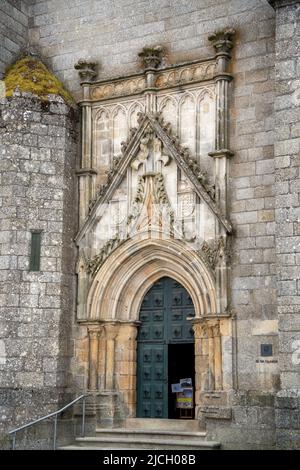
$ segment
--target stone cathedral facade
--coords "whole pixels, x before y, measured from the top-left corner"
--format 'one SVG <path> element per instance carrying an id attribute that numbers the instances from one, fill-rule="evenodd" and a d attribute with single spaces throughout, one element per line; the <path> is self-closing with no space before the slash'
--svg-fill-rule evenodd
<path id="1" fill-rule="evenodd" d="M 137 3 L 134 12 L 129 1 L 118 0 L 115 5 L 87 0 L 83 8 L 66 10 L 54 0 L 13 2 L 0 0 L 3 43 L 0 113 L 1 174 L 0 277 L 0 412 L 1 447 L 8 447 L 8 431 L 58 409 L 85 393 L 88 431 L 92 436 L 96 427 L 123 428 L 129 419 L 137 419 L 146 426 L 152 420 L 182 420 L 171 387 L 181 379 L 190 377 L 193 388 L 190 429 L 204 430 L 208 442 L 215 441 L 225 449 L 296 449 L 300 447 L 300 231 L 299 227 L 300 107 L 300 2 L 287 0 L 215 1 L 163 1 L 159 10 L 155 1 Z M 78 406 L 60 424 L 61 441 L 69 444 L 74 436 L 74 425 L 82 415 Z M 46 424 L 39 435 L 23 435 L 23 446 L 48 448 L 50 427 Z"/>

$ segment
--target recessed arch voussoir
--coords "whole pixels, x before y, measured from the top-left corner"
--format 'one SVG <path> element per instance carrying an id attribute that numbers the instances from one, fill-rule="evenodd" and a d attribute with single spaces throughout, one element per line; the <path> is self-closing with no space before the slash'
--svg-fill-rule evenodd
<path id="1" fill-rule="evenodd" d="M 160 277 L 167 276 L 173 278 L 185 287 L 191 296 L 195 309 L 196 318 L 209 314 L 215 314 L 217 308 L 215 282 L 214 277 L 199 256 L 193 251 L 187 248 L 183 242 L 177 240 L 151 239 L 145 235 L 139 235 L 139 237 L 126 241 L 115 250 L 105 262 L 98 272 L 93 281 L 88 296 L 88 319 L 98 321 L 105 320 L 138 321 L 140 305 L 147 291 Z"/>

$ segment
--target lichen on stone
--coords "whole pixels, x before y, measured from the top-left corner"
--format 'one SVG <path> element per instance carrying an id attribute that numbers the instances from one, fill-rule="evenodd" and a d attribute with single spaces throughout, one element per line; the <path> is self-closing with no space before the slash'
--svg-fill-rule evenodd
<path id="1" fill-rule="evenodd" d="M 41 61 L 34 57 L 29 56 L 25 56 L 9 67 L 6 72 L 4 80 L 6 91 L 6 97 L 11 97 L 17 91 L 21 93 L 30 93 L 38 97 L 44 101 L 49 101 L 49 95 L 57 95 L 63 98 L 65 102 L 74 107 L 75 102 L 69 93 L 58 79 L 48 69 Z"/>

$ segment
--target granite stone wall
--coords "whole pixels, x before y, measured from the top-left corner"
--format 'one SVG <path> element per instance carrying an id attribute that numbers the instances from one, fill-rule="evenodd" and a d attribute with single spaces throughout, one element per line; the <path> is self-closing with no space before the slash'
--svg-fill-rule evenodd
<path id="1" fill-rule="evenodd" d="M 21 51 L 25 49 L 28 45 L 28 31 L 31 6 L 34 0 L 1 0 L 0 5 L 0 80 L 5 72 L 6 67 L 16 60 Z"/>
<path id="2" fill-rule="evenodd" d="M 0 213 L 1 220 L 0 243 L 0 432 L 32 420 L 58 408 L 60 404 L 66 402 L 69 382 L 69 359 L 72 354 L 71 332 L 74 316 L 75 285 L 74 266 L 75 262 L 73 240 L 77 222 L 76 209 L 76 194 L 74 188 L 74 171 L 76 160 L 76 112 L 56 96 L 50 102 L 41 101 L 33 96 L 17 95 L 10 99 L 3 99 L 0 104 L 0 150 L 1 154 Z M 40 271 L 29 271 L 31 230 L 42 230 Z"/>
<path id="3" fill-rule="evenodd" d="M 300 266 L 300 143 L 300 2 L 278 2 L 274 3 L 277 7 L 276 24 L 276 63 L 275 67 L 276 85 L 275 112 L 275 176 L 276 208 L 275 212 L 276 228 L 276 250 L 278 285 L 277 299 L 278 305 L 279 337 L 279 360 L 281 389 L 276 398 L 276 412 L 277 444 L 279 448 L 300 448 Z"/>

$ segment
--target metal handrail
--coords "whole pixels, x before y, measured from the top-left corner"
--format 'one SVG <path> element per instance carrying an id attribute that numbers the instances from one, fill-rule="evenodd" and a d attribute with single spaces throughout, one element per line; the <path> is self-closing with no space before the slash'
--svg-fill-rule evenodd
<path id="1" fill-rule="evenodd" d="M 85 421 L 86 395 L 82 395 L 80 396 L 57 411 L 44 416 L 33 421 L 29 423 L 19 427 L 12 430 L 7 434 L 12 435 L 12 450 L 15 450 L 16 438 L 16 433 L 24 429 L 28 428 L 36 424 L 52 417 L 54 417 L 54 422 L 53 445 L 53 450 L 56 450 L 57 436 L 57 421 L 58 415 L 73 405 L 83 399 L 82 408 L 82 415 L 81 432 L 81 436 L 84 437 L 85 433 Z"/>

